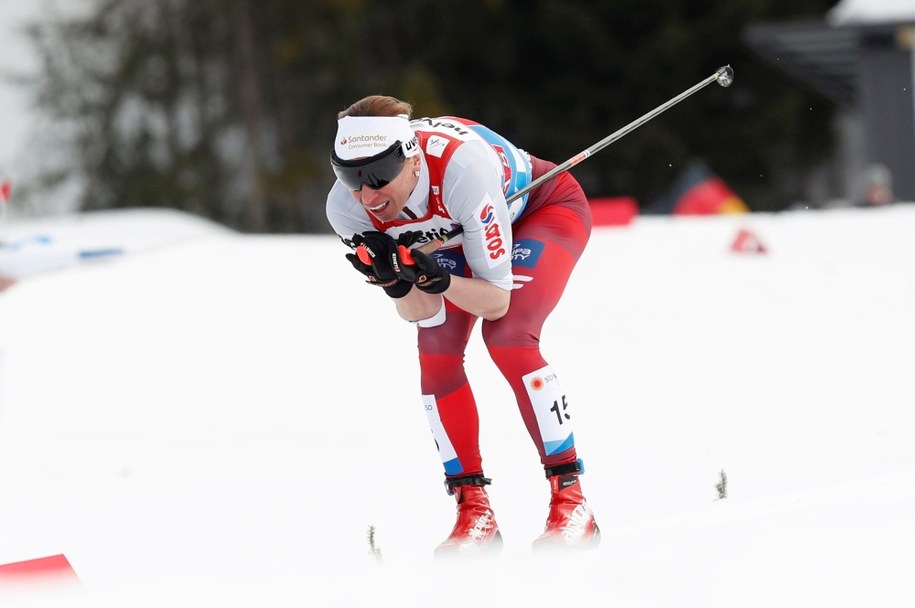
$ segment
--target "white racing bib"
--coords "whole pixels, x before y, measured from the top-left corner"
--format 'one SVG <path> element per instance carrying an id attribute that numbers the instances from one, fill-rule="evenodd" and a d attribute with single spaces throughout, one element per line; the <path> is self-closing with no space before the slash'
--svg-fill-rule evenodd
<path id="1" fill-rule="evenodd" d="M 456 475 L 463 472 L 463 467 L 460 462 L 453 446 L 442 423 L 438 409 L 436 400 L 434 395 L 422 395 L 422 399 L 430 427 L 438 448 L 441 460 L 445 470 L 446 475 Z"/>
<path id="2" fill-rule="evenodd" d="M 574 440 L 571 425 L 571 417 L 566 397 L 562 390 L 557 377 L 551 367 L 547 365 L 526 375 L 522 378 L 533 407 L 542 439 L 546 455 L 558 454 L 574 446 Z"/>

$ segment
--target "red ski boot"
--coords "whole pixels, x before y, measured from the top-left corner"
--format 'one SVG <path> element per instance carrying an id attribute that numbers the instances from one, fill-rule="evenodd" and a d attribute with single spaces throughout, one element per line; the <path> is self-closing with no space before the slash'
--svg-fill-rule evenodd
<path id="1" fill-rule="evenodd" d="M 480 475 L 474 475 L 445 481 L 450 493 L 454 495 L 457 501 L 457 520 L 449 537 L 436 548 L 434 556 L 439 557 L 458 555 L 475 555 L 500 551 L 502 547 L 502 538 L 489 503 L 489 498 L 483 486 L 487 485 L 492 481 Z"/>
<path id="2" fill-rule="evenodd" d="M 550 548 L 596 548 L 600 542 L 600 532 L 590 508 L 582 493 L 579 478 L 582 469 L 581 461 L 546 469 L 551 488 L 551 497 L 550 510 L 546 523 L 544 533 L 534 541 L 533 546 L 535 550 Z"/>

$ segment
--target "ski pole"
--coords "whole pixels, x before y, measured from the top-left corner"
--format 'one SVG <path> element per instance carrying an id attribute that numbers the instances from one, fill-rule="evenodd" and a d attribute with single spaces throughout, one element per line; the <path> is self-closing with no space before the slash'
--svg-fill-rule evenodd
<path id="1" fill-rule="evenodd" d="M 510 203 L 559 174 L 570 169 L 666 110 L 714 82 L 723 87 L 728 87 L 732 84 L 734 77 L 734 70 L 727 64 L 721 67 L 714 73 L 691 87 L 596 143 L 567 160 L 506 198 L 506 202 Z M 463 232 L 463 227 L 458 226 L 444 234 L 441 238 L 432 240 L 418 248 L 425 253 L 432 253 L 441 247 L 450 240 Z"/>

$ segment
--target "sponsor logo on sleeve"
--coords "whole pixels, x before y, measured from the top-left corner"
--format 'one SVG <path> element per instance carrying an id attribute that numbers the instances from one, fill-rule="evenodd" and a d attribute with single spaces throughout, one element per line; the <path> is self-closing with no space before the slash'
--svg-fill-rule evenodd
<path id="1" fill-rule="evenodd" d="M 505 235 L 492 203 L 488 197 L 480 207 L 477 216 L 481 224 L 483 230 L 486 253 L 488 263 L 491 268 L 501 261 L 507 254 L 505 243 Z"/>

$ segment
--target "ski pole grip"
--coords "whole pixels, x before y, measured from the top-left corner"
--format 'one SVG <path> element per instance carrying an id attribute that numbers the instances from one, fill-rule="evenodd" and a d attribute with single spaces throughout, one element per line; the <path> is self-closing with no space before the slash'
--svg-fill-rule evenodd
<path id="1" fill-rule="evenodd" d="M 398 245 L 398 254 L 402 262 L 406 265 L 415 265 L 415 262 L 412 256 L 411 252 L 409 248 L 403 245 Z"/>
<path id="2" fill-rule="evenodd" d="M 445 240 L 433 239 L 417 248 L 424 253 L 429 254 L 433 253 L 443 246 Z M 364 264 L 368 266 L 372 266 L 372 257 L 365 245 L 362 244 L 356 247 L 356 254 L 359 260 Z M 416 265 L 410 249 L 403 245 L 398 245 L 398 253 L 401 260 L 407 265 Z M 456 231 L 451 234 L 459 234 L 463 231 Z"/>
<path id="3" fill-rule="evenodd" d="M 417 248 L 424 253 L 430 254 L 436 251 L 443 246 L 444 242 L 442 240 L 434 239 Z"/>
<path id="4" fill-rule="evenodd" d="M 367 248 L 364 244 L 362 244 L 356 247 L 356 254 L 359 260 L 364 264 L 368 266 L 372 266 L 372 258 Z"/>
<path id="5" fill-rule="evenodd" d="M 426 254 L 430 254 L 433 253 L 439 249 L 444 245 L 444 240 L 433 239 L 417 248 L 420 251 Z M 413 264 L 415 263 L 410 253 L 410 249 L 401 246 L 401 259 L 408 264 Z"/>
<path id="6" fill-rule="evenodd" d="M 368 266 L 372 266 L 372 257 L 365 245 L 359 245 L 356 249 L 356 254 L 359 260 L 364 264 Z M 400 259 L 407 265 L 415 265 L 410 249 L 403 245 L 398 245 L 398 252 Z M 418 248 L 423 252 L 428 254 L 433 252 L 441 247 L 442 242 L 437 240 L 433 240 Z"/>

